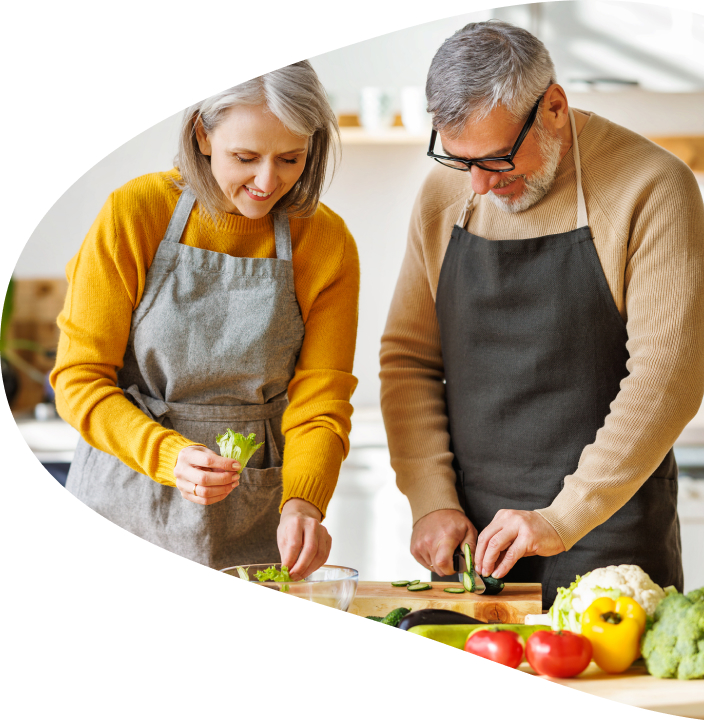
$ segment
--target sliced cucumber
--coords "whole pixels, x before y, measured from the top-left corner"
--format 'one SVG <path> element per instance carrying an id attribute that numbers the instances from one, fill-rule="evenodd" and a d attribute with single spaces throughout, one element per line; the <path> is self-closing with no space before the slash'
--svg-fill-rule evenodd
<path id="1" fill-rule="evenodd" d="M 408 586 L 414 585 L 419 583 L 422 581 L 418 580 L 413 580 L 408 583 Z"/>
<path id="2" fill-rule="evenodd" d="M 410 581 L 395 581 L 391 582 L 391 585 L 395 587 L 405 587 L 412 583 L 408 582 Z"/>
<path id="3" fill-rule="evenodd" d="M 474 570 L 474 562 L 472 553 L 469 544 L 465 543 L 463 551 L 464 553 L 466 565 L 466 572 L 471 575 Z"/>
<path id="4" fill-rule="evenodd" d="M 465 591 L 464 587 L 447 587 L 443 589 L 445 592 L 455 594 L 461 594 L 465 592 Z"/>
<path id="5" fill-rule="evenodd" d="M 505 583 L 500 579 L 495 578 L 491 576 L 486 577 L 482 576 L 482 578 L 485 584 L 485 595 L 496 595 L 500 593 L 505 587 Z"/>
<path id="6" fill-rule="evenodd" d="M 418 583 L 408 586 L 407 589 L 409 591 L 419 591 L 428 590 L 432 588 L 431 584 L 426 583 L 422 583 L 419 581 Z"/>
<path id="7" fill-rule="evenodd" d="M 462 573 L 462 580 L 465 591 L 472 593 L 476 590 L 476 584 L 474 579 L 474 575 L 467 572 Z"/>

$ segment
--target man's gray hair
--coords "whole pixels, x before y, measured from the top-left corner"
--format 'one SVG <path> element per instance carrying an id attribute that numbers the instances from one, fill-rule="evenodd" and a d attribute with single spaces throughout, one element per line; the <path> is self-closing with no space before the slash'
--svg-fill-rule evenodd
<path id="1" fill-rule="evenodd" d="M 503 106 L 516 121 L 525 118 L 533 105 L 550 84 L 555 83 L 555 69 L 549 53 L 541 41 L 525 29 L 497 20 L 490 20 L 485 22 L 470 23 L 446 40 L 437 52 L 430 66 L 426 84 L 428 111 L 433 115 L 433 128 L 452 137 L 458 136 L 469 119 L 482 119 L 498 106 Z"/>
<path id="2" fill-rule="evenodd" d="M 336 117 L 329 103 L 326 92 L 310 63 L 304 60 L 253 79 L 223 91 L 192 106 L 185 111 L 181 127 L 178 152 L 175 163 L 182 177 L 181 187 L 187 185 L 207 212 L 215 219 L 223 212 L 223 195 L 210 170 L 210 157 L 200 153 L 195 131 L 196 124 L 201 123 L 207 134 L 214 130 L 232 107 L 240 105 L 263 105 L 294 135 L 309 138 L 306 166 L 301 176 L 292 189 L 277 202 L 274 208 L 300 217 L 312 215 L 317 207 L 324 183 L 328 160 L 336 161 L 339 154 L 339 131 Z"/>

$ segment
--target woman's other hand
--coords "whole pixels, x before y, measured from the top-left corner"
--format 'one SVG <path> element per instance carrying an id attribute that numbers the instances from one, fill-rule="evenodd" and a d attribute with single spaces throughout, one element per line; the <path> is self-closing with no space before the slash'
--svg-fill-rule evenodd
<path id="1" fill-rule="evenodd" d="M 281 517 L 277 533 L 277 538 L 282 564 L 288 567 L 293 581 L 305 578 L 324 564 L 329 556 L 331 545 L 331 538 L 326 528 L 321 524 L 322 514 L 313 504 L 301 499 L 293 498 L 285 503 L 281 513 Z"/>
<path id="2" fill-rule="evenodd" d="M 180 451 L 174 471 L 176 479 L 176 486 L 184 499 L 202 505 L 210 505 L 225 499 L 234 488 L 239 484 L 241 466 L 238 462 L 221 456 L 204 446 L 189 446 Z"/>

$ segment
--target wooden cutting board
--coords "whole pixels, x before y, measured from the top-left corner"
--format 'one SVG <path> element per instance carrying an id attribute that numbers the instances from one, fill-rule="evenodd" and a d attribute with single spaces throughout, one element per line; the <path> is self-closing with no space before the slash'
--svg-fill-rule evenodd
<path id="1" fill-rule="evenodd" d="M 432 589 L 424 591 L 412 592 L 402 588 L 393 587 L 390 582 L 359 582 L 355 598 L 348 612 L 363 616 L 383 616 L 395 608 L 404 607 L 414 610 L 429 608 L 438 608 L 456 611 L 486 622 L 495 623 L 522 623 L 526 614 L 540 614 L 542 610 L 541 583 L 507 583 L 504 589 L 499 595 L 489 596 L 470 593 L 454 594 L 444 592 L 444 587 L 459 587 L 460 583 L 432 582 Z"/>

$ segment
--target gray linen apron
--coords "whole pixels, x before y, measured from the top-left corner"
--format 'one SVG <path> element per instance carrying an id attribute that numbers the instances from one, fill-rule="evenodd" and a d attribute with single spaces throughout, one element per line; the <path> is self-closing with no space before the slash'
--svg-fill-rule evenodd
<path id="1" fill-rule="evenodd" d="M 269 259 L 235 257 L 179 243 L 191 213 L 196 198 L 187 188 L 181 195 L 147 275 L 143 297 L 134 312 L 123 367 L 118 374 L 118 386 L 150 418 L 219 453 L 215 438 L 229 427 L 245 435 L 254 432 L 265 445 L 256 452 L 241 475 L 240 484 L 226 499 L 207 507 L 185 500 L 176 488 L 164 486 L 129 468 L 117 458 L 94 448 L 81 439 L 65 487 L 94 510 L 125 529 L 161 547 L 210 567 L 221 568 L 238 564 L 278 562 L 279 555 L 276 539 L 282 490 L 281 468 L 284 442 L 280 423 L 287 404 L 287 390 L 303 340 L 304 327 L 295 293 L 289 225 L 286 214 L 273 214 L 277 258 Z"/>
<path id="2" fill-rule="evenodd" d="M 467 206 L 453 231 L 440 274 L 436 302 L 446 382 L 446 398 L 459 501 L 479 532 L 487 526 L 500 509 L 533 510 L 549 506 L 564 486 L 564 478 L 576 471 L 583 449 L 594 442 L 627 373 L 627 328 L 614 302 L 588 227 L 576 129 L 570 110 L 578 197 L 578 223 L 574 231 L 524 240 L 491 241 L 465 231 Z M 671 448 L 658 468 L 627 504 L 564 553 L 551 557 L 521 558 L 505 578 L 509 582 L 542 582 L 544 608 L 553 604 L 557 587 L 568 586 L 576 576 L 609 564 L 637 564 L 659 585 L 684 586 L 677 503 L 677 468 Z"/>

